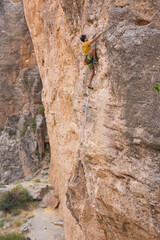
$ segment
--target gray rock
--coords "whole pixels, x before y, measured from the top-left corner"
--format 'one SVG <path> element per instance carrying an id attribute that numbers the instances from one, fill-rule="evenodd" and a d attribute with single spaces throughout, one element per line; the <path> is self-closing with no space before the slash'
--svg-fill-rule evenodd
<path id="1" fill-rule="evenodd" d="M 23 224 L 19 232 L 19 233 L 23 234 L 24 233 L 28 233 L 30 230 L 31 224 L 31 220 L 29 220 L 29 221 Z"/>
<path id="2" fill-rule="evenodd" d="M 32 174 L 32 170 L 37 166 L 39 165 L 39 160 L 37 154 L 37 149 L 34 143 L 35 143 L 35 138 L 36 136 L 32 129 L 28 126 L 26 131 L 24 135 L 19 139 L 19 155 L 21 160 L 22 158 L 23 166 L 24 171 L 26 171 L 26 176 L 30 179 Z"/>
<path id="3" fill-rule="evenodd" d="M 20 160 L 19 155 L 18 145 L 16 139 L 11 139 L 7 132 L 4 131 L 3 134 L 0 135 L 0 145 L 1 149 L 0 154 L 0 180 L 1 184 L 7 184 L 12 182 L 18 179 L 22 179 L 24 176 L 22 169 L 22 164 Z M 2 188 L 0 192 L 2 192 L 5 190 L 3 189 Z"/>
<path id="4" fill-rule="evenodd" d="M 49 191 L 43 198 L 40 204 L 40 205 L 42 208 L 51 207 L 53 209 L 59 208 L 58 207 L 60 203 L 60 202 L 59 198 L 54 195 L 53 191 Z"/>
<path id="5" fill-rule="evenodd" d="M 15 1 L 8 0 L 6 1 L 1 1 L 0 6 L 0 27 L 1 31 L 0 42 L 0 95 L 0 115 L 1 117 L 0 122 L 0 126 L 4 126 L 4 124 L 8 116 L 10 116 L 20 111 L 24 104 L 27 100 L 27 96 L 25 95 L 25 91 L 24 84 L 21 80 L 20 73 L 23 68 L 27 68 L 28 66 L 33 67 L 36 65 L 33 54 L 33 47 L 32 43 L 26 22 L 24 15 L 23 3 L 19 1 L 15 2 Z"/>
<path id="6" fill-rule="evenodd" d="M 34 168 L 39 164 L 40 158 L 36 140 L 36 133 L 28 126 L 25 136 L 21 137 L 23 131 L 27 120 L 32 117 L 34 118 L 37 114 L 38 105 L 42 104 L 41 97 L 42 84 L 38 68 L 36 63 L 32 41 L 28 29 L 24 15 L 23 5 L 22 1 L 14 1 L 8 0 L 6 1 L 1 1 L 0 6 L 0 29 L 1 33 L 0 40 L 0 103 L 1 106 L 0 111 L 0 128 L 4 126 L 4 131 L 0 131 L 0 183 L 9 183 L 24 178 L 24 176 L 32 176 Z M 41 132 L 41 126 L 39 126 L 38 132 Z M 41 146 L 43 142 L 41 138 Z"/>
<path id="7" fill-rule="evenodd" d="M 29 232 L 29 230 L 28 226 L 22 226 L 22 229 L 21 227 L 20 232 L 21 234 Z"/>
<path id="8" fill-rule="evenodd" d="M 38 154 L 41 161 L 42 159 L 42 157 L 45 151 L 45 141 L 44 141 L 46 133 L 46 126 L 44 117 L 40 114 L 39 113 L 36 117 L 35 122 L 36 120 L 36 139 L 38 151 Z"/>
<path id="9" fill-rule="evenodd" d="M 48 185 L 44 185 L 43 183 L 43 185 L 39 184 L 36 188 L 37 189 L 33 189 L 31 188 L 27 190 L 29 190 L 29 194 L 33 197 L 34 200 L 42 200 L 44 196 L 48 193 L 49 189 L 49 186 Z"/>
<path id="10" fill-rule="evenodd" d="M 3 229 L 6 229 L 11 227 L 11 223 L 6 220 L 3 224 L 4 224 Z"/>

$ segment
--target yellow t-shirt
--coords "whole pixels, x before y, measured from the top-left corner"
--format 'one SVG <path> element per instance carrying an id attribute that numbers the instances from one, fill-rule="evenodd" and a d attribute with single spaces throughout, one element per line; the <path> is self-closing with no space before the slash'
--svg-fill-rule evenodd
<path id="1" fill-rule="evenodd" d="M 91 45 L 90 47 L 91 41 L 86 41 L 88 42 L 84 42 L 82 45 L 82 49 L 84 56 L 85 56 L 89 54 L 91 50 Z"/>

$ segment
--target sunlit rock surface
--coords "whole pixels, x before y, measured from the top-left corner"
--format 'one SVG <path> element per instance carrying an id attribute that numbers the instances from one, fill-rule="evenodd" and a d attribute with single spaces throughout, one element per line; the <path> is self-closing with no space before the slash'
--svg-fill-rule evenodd
<path id="1" fill-rule="evenodd" d="M 65 240 L 72 240 L 106 240 L 158 240 L 160 236 L 160 213 L 158 196 L 160 181 L 159 165 L 160 153 L 160 113 L 159 107 L 160 96 L 153 90 L 153 85 L 159 81 L 160 57 L 160 47 L 159 43 L 160 33 L 159 25 L 160 21 L 160 1 L 143 0 L 135 1 L 124 0 L 92 1 L 86 0 L 80 1 L 64 0 L 58 1 L 24 0 L 25 13 L 32 38 L 43 84 L 43 102 L 44 102 L 52 156 L 51 179 L 59 194 L 65 225 Z M 103 29 L 103 33 L 97 44 L 97 51 L 99 59 L 99 63 L 93 83 L 94 91 L 87 90 L 87 69 L 83 65 L 83 57 L 81 51 L 81 43 L 79 38 L 82 33 L 86 33 L 91 37 Z"/>

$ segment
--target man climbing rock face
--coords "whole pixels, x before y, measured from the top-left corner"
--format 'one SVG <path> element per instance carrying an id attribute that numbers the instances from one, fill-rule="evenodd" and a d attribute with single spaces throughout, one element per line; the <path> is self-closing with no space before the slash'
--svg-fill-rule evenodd
<path id="1" fill-rule="evenodd" d="M 95 48 L 91 48 L 91 44 L 93 43 L 101 36 L 102 32 L 99 33 L 99 34 L 95 36 L 92 40 L 89 41 L 86 35 L 82 35 L 80 38 L 80 39 L 83 43 L 82 46 L 82 50 L 85 57 L 84 62 L 85 60 L 85 62 L 88 66 L 90 70 L 90 76 L 88 88 L 93 89 L 92 84 L 91 84 L 95 73 L 94 64 L 98 63 L 97 59 L 96 58 L 96 53 Z"/>

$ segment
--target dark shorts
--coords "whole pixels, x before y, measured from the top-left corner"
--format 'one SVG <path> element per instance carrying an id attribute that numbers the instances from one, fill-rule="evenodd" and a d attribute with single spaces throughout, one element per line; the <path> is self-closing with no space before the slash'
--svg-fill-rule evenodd
<path id="1" fill-rule="evenodd" d="M 90 52 L 89 54 L 85 56 L 85 61 L 87 64 L 89 68 L 90 69 L 94 68 L 93 59 L 92 53 Z"/>

